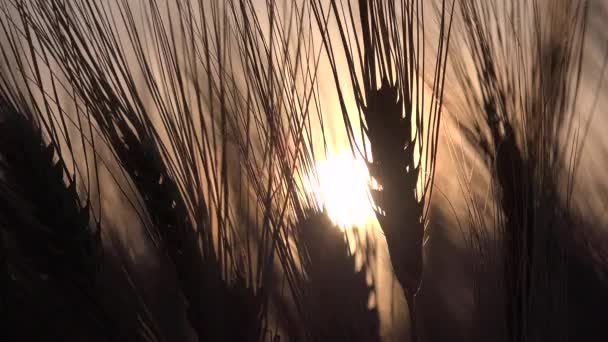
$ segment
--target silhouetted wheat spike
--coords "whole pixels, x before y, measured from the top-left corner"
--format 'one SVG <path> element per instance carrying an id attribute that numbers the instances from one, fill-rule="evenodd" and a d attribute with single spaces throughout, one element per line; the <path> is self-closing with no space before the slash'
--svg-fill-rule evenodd
<path id="1" fill-rule="evenodd" d="M 423 211 L 424 203 L 417 198 L 416 191 L 420 171 L 414 156 L 415 142 L 411 135 L 412 128 L 411 117 L 402 115 L 403 105 L 396 88 L 384 80 L 380 89 L 369 93 L 367 107 L 363 109 L 367 125 L 367 136 L 370 142 L 373 161 L 368 163 L 370 175 L 380 184 L 381 190 L 371 190 L 374 201 L 379 210 L 377 214 L 378 220 L 385 233 L 391 256 L 400 262 L 393 266 L 406 291 L 413 295 L 417 290 L 422 276 L 422 241 L 424 233 Z M 402 224 L 408 222 L 406 238 L 403 237 Z M 412 108 L 410 103 L 406 108 Z"/>
<path id="2" fill-rule="evenodd" d="M 0 49 L 1 53 L 0 64 L 0 181 L 2 190 L 1 223 L 2 244 L 5 249 L 3 295 L 10 300 L 4 308 L 12 321 L 6 322 L 14 334 L 9 340 L 129 340 L 154 341 L 159 334 L 151 317 L 140 297 L 141 289 L 131 281 L 132 275 L 125 269 L 112 269 L 113 264 L 100 240 L 102 210 L 99 183 L 98 160 L 96 147 L 91 138 L 93 128 L 88 116 L 77 106 L 72 87 L 54 73 L 37 39 L 33 36 L 24 14 L 12 3 L 3 3 L 0 7 Z M 118 309 L 126 319 L 119 320 L 114 315 Z"/>
<path id="3" fill-rule="evenodd" d="M 8 334 L 9 339 L 28 339 L 73 340 L 84 338 L 94 331 L 96 340 L 118 339 L 122 335 L 100 304 L 95 294 L 95 278 L 100 262 L 100 237 L 99 224 L 91 222 L 88 203 L 83 206 L 76 188 L 76 176 L 69 174 L 54 142 L 47 143 L 34 117 L 23 114 L 4 94 L 0 94 L 0 231 L 4 257 L 2 268 L 2 294 L 6 312 L 7 325 L 3 332 Z"/>
<path id="4" fill-rule="evenodd" d="M 331 221 L 326 213 L 312 211 L 304 216 L 295 226 L 298 252 L 301 258 L 304 277 L 301 281 L 302 303 L 306 324 L 315 341 L 380 341 L 378 313 L 375 308 L 368 308 L 369 295 L 373 293 L 373 285 L 369 286 L 366 281 L 366 265 L 356 272 L 355 257 L 351 252 L 344 234 Z"/>
<path id="5" fill-rule="evenodd" d="M 238 93 L 230 97 L 235 141 L 242 156 L 241 161 L 261 214 L 262 233 L 277 235 L 275 250 L 280 267 L 275 273 L 276 281 L 286 282 L 288 291 L 279 292 L 280 287 L 275 287 L 275 302 L 279 322 L 287 338 L 294 341 L 331 341 L 336 340 L 375 341 L 379 340 L 379 319 L 376 309 L 368 309 L 368 300 L 372 291 L 366 280 L 367 267 L 355 270 L 355 260 L 343 233 L 331 223 L 326 214 L 318 211 L 301 187 L 305 177 L 314 173 L 314 143 L 310 126 L 318 108 L 318 91 L 316 82 L 319 51 L 315 51 L 305 19 L 310 16 L 310 7 L 305 3 L 268 3 L 266 8 L 255 10 L 251 1 L 230 2 L 237 19 L 236 26 L 241 65 L 229 69 L 230 79 Z M 268 21 L 269 27 L 265 28 L 259 23 Z M 236 83 L 244 75 L 243 84 Z"/>
<path id="6" fill-rule="evenodd" d="M 547 340 L 566 340 L 580 335 L 576 320 L 569 314 L 577 305 L 572 293 L 573 285 L 582 282 L 582 263 L 592 260 L 581 256 L 581 246 L 575 247 L 578 234 L 585 234 L 584 228 L 571 217 L 572 177 L 576 168 L 578 137 L 574 127 L 575 110 L 586 21 L 586 1 L 532 2 L 513 1 L 512 6 L 501 11 L 499 3 L 462 0 L 461 5 L 464 22 L 466 44 L 473 62 L 472 71 L 467 66 L 468 57 L 459 59 L 457 72 L 464 90 L 466 107 L 473 116 L 474 128 L 465 133 L 480 150 L 492 174 L 498 209 L 494 225 L 501 236 L 506 297 L 505 315 L 508 341 Z M 588 284 L 596 287 L 597 279 Z"/>
<path id="7" fill-rule="evenodd" d="M 3 175 L 2 186 L 2 202 L 4 225 L 10 229 L 22 246 L 22 250 L 34 257 L 38 268 L 56 276 L 65 275 L 92 276 L 100 251 L 98 226 L 89 224 L 89 204 L 82 206 L 76 188 L 76 177 L 66 174 L 65 164 L 57 153 L 55 145 L 43 142 L 42 132 L 32 127 L 33 123 L 22 115 L 10 109 L 5 102 L 0 99 L 0 109 L 6 117 L 0 122 L 2 133 L 0 144 Z"/>
<path id="8" fill-rule="evenodd" d="M 320 29 L 333 73 L 351 146 L 358 153 L 362 150 L 367 160 L 370 173 L 379 189 L 371 189 L 378 219 L 386 236 L 394 272 L 406 294 L 412 323 L 412 338 L 416 341 L 415 316 L 415 296 L 421 284 L 423 267 L 422 252 L 427 203 L 431 197 L 446 63 L 452 16 L 454 5 L 441 1 L 440 26 L 434 73 L 430 82 L 432 101 L 425 110 L 425 61 L 424 6 L 422 1 L 402 1 L 398 2 L 374 0 L 358 1 L 358 8 L 353 9 L 353 4 L 332 0 L 328 14 L 319 0 L 314 2 L 315 17 Z M 366 149 L 354 144 L 355 135 L 345 104 L 345 93 L 348 86 L 352 87 L 359 114 L 362 140 L 368 140 L 371 146 L 371 156 Z M 326 18 L 333 13 L 336 19 L 341 40 L 341 51 L 330 37 Z M 350 81 L 341 80 L 338 71 L 340 53 L 344 53 Z"/>
<path id="9" fill-rule="evenodd" d="M 153 146 L 140 142 L 132 135 L 124 134 L 123 143 L 112 143 L 142 197 L 154 226 L 157 227 L 165 248 L 175 267 L 177 276 L 188 301 L 188 316 L 201 341 L 218 340 L 241 341 L 257 336 L 255 326 L 242 326 L 256 321 L 260 304 L 241 280 L 229 285 L 221 277 L 222 271 L 221 266 L 213 254 L 203 256 L 198 246 L 198 240 L 179 190 L 167 172 Z M 210 229 L 210 223 L 203 221 L 203 226 L 197 226 L 196 229 Z M 239 330 L 231 330 L 230 325 L 238 323 L 242 325 Z"/>

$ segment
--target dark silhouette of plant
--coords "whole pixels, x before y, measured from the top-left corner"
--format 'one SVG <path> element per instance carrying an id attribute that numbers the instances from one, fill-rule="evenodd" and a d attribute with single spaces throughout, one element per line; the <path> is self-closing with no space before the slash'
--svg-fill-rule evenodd
<path id="1" fill-rule="evenodd" d="M 584 309 L 579 306 L 584 287 L 594 288 L 600 302 L 603 285 L 590 267 L 594 262 L 579 242 L 588 233 L 584 222 L 573 217 L 573 183 L 580 152 L 579 145 L 586 133 L 575 126 L 576 108 L 581 69 L 581 58 L 584 48 L 587 6 L 585 1 L 547 3 L 540 1 L 525 2 L 514 1 L 502 9 L 498 2 L 460 1 L 463 19 L 464 48 L 459 50 L 456 66 L 459 83 L 466 95 L 464 107 L 472 119 L 472 127 L 464 130 L 466 136 L 479 151 L 491 174 L 492 192 L 497 207 L 492 213 L 494 222 L 489 225 L 500 241 L 498 250 L 485 252 L 499 254 L 502 261 L 505 297 L 505 341 L 545 340 L 592 339 L 588 331 L 595 319 L 591 305 Z M 478 238 L 475 243 L 488 243 Z M 484 234 L 474 230 L 471 234 Z M 580 323 L 588 327 L 582 330 Z"/>
<path id="2" fill-rule="evenodd" d="M 233 102 L 235 139 L 243 156 L 244 168 L 257 197 L 261 212 L 269 213 L 264 223 L 279 237 L 276 241 L 277 258 L 281 265 L 276 277 L 286 283 L 288 291 L 276 294 L 276 304 L 287 336 L 293 340 L 325 341 L 329 340 L 372 341 L 379 340 L 379 320 L 376 308 L 368 308 L 368 300 L 373 291 L 374 284 L 367 284 L 367 255 L 362 255 L 363 267 L 358 271 L 346 237 L 321 209 L 322 203 L 316 203 L 302 188 L 307 179 L 315 176 L 314 153 L 316 142 L 312 139 L 311 122 L 322 115 L 318 106 L 317 69 L 319 54 L 311 40 L 311 31 L 302 18 L 310 17 L 310 5 L 295 3 L 280 17 L 280 5 L 270 2 L 265 10 L 255 10 L 250 2 L 229 2 L 236 17 L 243 19 L 236 22 L 239 51 L 243 65 L 244 82 Z M 270 26 L 267 34 L 259 23 L 266 19 Z M 241 75 L 230 68 L 231 75 Z M 250 159 L 249 154 L 258 156 Z M 229 79 L 237 85 L 233 77 Z"/>
<path id="3" fill-rule="evenodd" d="M 177 60 L 183 56 L 178 55 L 174 45 L 159 44 L 158 61 L 165 73 L 157 78 L 143 42 L 146 38 L 137 31 L 131 5 L 127 3 L 115 3 L 122 15 L 123 27 L 129 34 L 128 43 L 118 40 L 115 35 L 116 19 L 107 15 L 110 5 L 83 2 L 43 1 L 17 6 L 29 31 L 41 45 L 39 53 L 56 62 L 61 73 L 74 87 L 74 94 L 95 122 L 97 129 L 132 182 L 133 202 L 141 201 L 146 214 L 145 225 L 153 242 L 160 245 L 170 259 L 186 302 L 187 317 L 200 340 L 260 340 L 266 333 L 264 314 L 265 301 L 263 288 L 255 284 L 242 265 L 251 261 L 234 249 L 234 228 L 228 207 L 226 147 L 226 129 L 227 115 L 225 106 L 204 108 L 200 100 L 193 105 L 186 100 L 188 90 Z M 206 16 L 194 16 L 192 7 L 185 2 L 177 9 L 183 22 L 196 20 L 211 31 L 193 46 L 192 62 L 198 62 L 197 51 L 207 55 L 222 53 L 224 46 L 212 47 L 209 41 L 224 34 L 218 27 L 225 20 L 217 14 L 209 24 Z M 150 31 L 155 39 L 166 42 L 173 31 L 165 30 L 158 3 L 152 1 L 147 8 L 151 14 Z M 203 97 L 202 79 L 194 78 L 189 85 L 199 97 Z M 214 100 L 216 96 L 223 100 L 223 94 L 216 95 L 215 89 L 209 88 L 207 97 Z M 129 60 L 125 53 L 126 48 L 135 52 L 136 62 Z M 143 77 L 143 85 L 136 83 L 137 69 Z M 209 64 L 204 66 L 210 79 L 213 67 Z M 261 250 L 260 257 L 272 257 L 271 253 Z M 183 38 L 195 38 L 192 32 L 183 33 Z M 156 114 L 161 121 L 160 127 L 153 122 Z"/>
<path id="4" fill-rule="evenodd" d="M 425 108 L 426 68 L 426 37 L 424 31 L 424 5 L 422 1 L 358 1 L 358 7 L 351 2 L 331 1 L 327 10 L 321 1 L 313 1 L 314 12 L 330 62 L 350 143 L 354 153 L 362 153 L 366 159 L 370 174 L 379 186 L 371 191 L 378 220 L 386 237 L 393 268 L 407 299 L 411 321 L 412 340 L 416 340 L 415 297 L 421 284 L 423 268 L 422 250 L 425 224 L 432 190 L 446 61 L 454 4 L 443 0 L 441 4 L 437 55 L 430 87 L 431 103 Z M 356 134 L 345 104 L 346 85 L 352 88 L 359 116 L 361 140 L 369 140 L 371 151 L 354 143 Z M 334 41 L 330 36 L 329 16 L 336 21 L 340 40 Z M 345 81 L 338 71 L 343 53 L 349 77 Z"/>
<path id="5" fill-rule="evenodd" d="M 355 272 L 356 265 L 354 255 L 350 252 L 348 243 L 343 232 L 333 225 L 327 214 L 313 212 L 302 217 L 296 226 L 297 242 L 298 249 L 304 273 L 306 278 L 299 281 L 302 292 L 302 304 L 306 323 L 310 324 L 309 331 L 317 335 L 315 340 L 322 341 L 337 340 L 360 341 L 380 341 L 378 315 L 376 309 L 368 309 L 368 299 L 373 290 L 366 282 L 367 265 L 363 264 L 362 268 Z"/>
<path id="6" fill-rule="evenodd" d="M 5 49 L 0 62 L 0 188 L 0 244 L 2 252 L 0 276 L 1 308 L 3 320 L 3 338 L 10 340 L 77 340 L 85 338 L 102 341 L 113 340 L 150 340 L 143 331 L 129 331 L 124 323 L 112 319 L 106 300 L 133 306 L 141 305 L 137 300 L 123 296 L 134 288 L 125 283 L 118 293 L 104 295 L 99 275 L 108 264 L 102 248 L 99 212 L 94 210 L 96 199 L 93 190 L 98 182 L 96 170 L 97 160 L 88 148 L 81 151 L 84 162 L 80 163 L 76 156 L 77 147 L 86 145 L 84 137 L 72 136 L 69 127 L 79 126 L 81 131 L 92 128 L 80 115 L 75 122 L 66 115 L 61 104 L 54 103 L 59 93 L 55 88 L 55 98 L 45 95 L 57 80 L 51 76 L 47 84 L 36 70 L 44 70 L 47 66 L 34 52 L 34 42 L 26 36 L 25 44 L 14 35 L 16 29 L 2 20 L 0 35 L 9 48 Z M 138 319 L 142 329 L 153 330 L 153 325 L 143 309 Z M 36 96 L 42 95 L 42 100 L 36 103 Z M 15 68 L 7 69 L 11 62 Z"/>

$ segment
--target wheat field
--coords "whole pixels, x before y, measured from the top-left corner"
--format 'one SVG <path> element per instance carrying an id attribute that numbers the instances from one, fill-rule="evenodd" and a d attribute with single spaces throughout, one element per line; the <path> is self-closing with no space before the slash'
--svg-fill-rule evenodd
<path id="1" fill-rule="evenodd" d="M 608 1 L 597 0 L 0 0 L 0 316 L 2 341 L 604 341 L 608 337 L 604 312 L 608 304 L 608 184 L 603 173 L 608 165 L 607 115 Z"/>

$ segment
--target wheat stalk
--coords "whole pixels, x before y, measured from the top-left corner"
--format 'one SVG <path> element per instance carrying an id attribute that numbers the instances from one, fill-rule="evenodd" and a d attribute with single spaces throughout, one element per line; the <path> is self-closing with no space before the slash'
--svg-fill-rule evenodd
<path id="1" fill-rule="evenodd" d="M 385 233 L 392 263 L 395 274 L 405 293 L 409 307 L 413 340 L 417 340 L 415 317 L 415 296 L 421 284 L 423 268 L 422 249 L 427 209 L 432 187 L 440 118 L 447 48 L 449 41 L 453 6 L 443 0 L 440 11 L 440 31 L 434 73 L 430 82 L 433 101 L 425 109 L 425 65 L 424 4 L 419 1 L 388 2 L 384 1 L 360 1 L 357 8 L 350 3 L 346 4 L 340 1 L 332 1 L 327 11 L 320 1 L 314 4 L 315 15 L 329 58 L 351 147 L 366 157 L 370 174 L 378 185 L 378 189 L 371 189 L 379 223 Z M 354 90 L 363 141 L 368 140 L 371 146 L 371 151 L 352 143 L 356 136 L 345 103 L 346 85 Z M 326 18 L 331 16 L 336 19 L 341 42 L 333 42 L 330 37 Z M 350 76 L 342 80 L 337 70 L 343 52 Z"/>
<path id="2" fill-rule="evenodd" d="M 494 2 L 461 1 L 467 57 L 457 58 L 457 73 L 460 85 L 469 98 L 464 101 L 473 121 L 473 127 L 465 129 L 465 134 L 477 147 L 491 173 L 496 206 L 493 226 L 502 240 L 501 252 L 505 285 L 505 299 L 506 341 L 540 340 L 564 340 L 577 336 L 576 320 L 569 314 L 573 309 L 573 289 L 581 284 L 583 262 L 572 242 L 577 240 L 573 228 L 583 234 L 582 222 L 574 220 L 571 204 L 573 175 L 576 171 L 579 138 L 586 135 L 573 126 L 580 78 L 586 23 L 586 1 L 561 3 L 557 4 L 535 1 L 528 3 L 516 1 L 502 10 Z M 597 280 L 589 280 L 589 286 L 597 286 Z M 471 69 L 467 61 L 473 61 Z"/>

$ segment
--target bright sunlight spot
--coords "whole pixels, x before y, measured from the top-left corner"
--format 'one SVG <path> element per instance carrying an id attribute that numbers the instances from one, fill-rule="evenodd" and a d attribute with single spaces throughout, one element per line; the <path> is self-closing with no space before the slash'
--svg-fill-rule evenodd
<path id="1" fill-rule="evenodd" d="M 369 175 L 365 162 L 360 159 L 355 159 L 350 152 L 344 152 L 338 155 L 328 156 L 327 160 L 317 161 L 318 182 L 310 180 L 305 189 L 314 196 L 326 209 L 332 221 L 343 229 L 355 226 L 362 228 L 370 226 L 375 221 L 375 214 L 372 207 L 368 189 Z"/>

